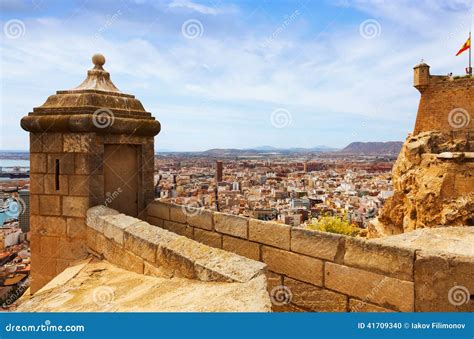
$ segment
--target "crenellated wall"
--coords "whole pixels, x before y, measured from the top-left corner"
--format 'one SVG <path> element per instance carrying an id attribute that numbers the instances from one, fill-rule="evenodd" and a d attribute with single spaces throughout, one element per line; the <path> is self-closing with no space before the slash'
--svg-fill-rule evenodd
<path id="1" fill-rule="evenodd" d="M 456 285 L 464 286 L 474 292 L 474 253 L 461 251 L 457 254 L 439 251 L 439 248 L 450 248 L 448 241 L 440 246 L 424 246 L 425 241 L 417 242 L 391 237 L 369 240 L 303 229 L 286 225 L 166 203 L 156 200 L 148 206 L 147 222 L 210 246 L 232 252 L 248 258 L 264 262 L 267 266 L 268 291 L 274 299 L 273 311 L 327 311 L 331 312 L 362 311 L 388 312 L 393 311 L 474 311 L 473 301 L 457 306 L 448 301 L 449 291 Z M 291 304 L 281 304 L 278 300 L 278 291 L 282 290 L 284 285 L 290 293 Z M 464 227 L 462 232 L 474 239 L 474 229 Z M 460 237 L 468 238 L 462 233 Z"/>

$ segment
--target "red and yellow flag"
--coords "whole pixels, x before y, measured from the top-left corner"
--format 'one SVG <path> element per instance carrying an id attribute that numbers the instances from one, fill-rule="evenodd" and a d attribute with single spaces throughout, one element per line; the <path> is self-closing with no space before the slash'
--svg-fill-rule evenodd
<path id="1" fill-rule="evenodd" d="M 460 55 L 460 54 L 469 49 L 470 49 L 471 45 L 471 39 L 470 36 L 462 47 L 457 53 L 456 56 Z"/>

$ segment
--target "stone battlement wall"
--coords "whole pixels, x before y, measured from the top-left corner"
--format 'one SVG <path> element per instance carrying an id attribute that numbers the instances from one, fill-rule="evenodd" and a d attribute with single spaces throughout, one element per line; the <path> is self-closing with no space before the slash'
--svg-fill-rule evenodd
<path id="1" fill-rule="evenodd" d="M 281 224 L 166 203 L 155 200 L 147 209 L 147 222 L 210 246 L 232 252 L 248 258 L 264 262 L 267 266 L 268 290 L 274 301 L 274 311 L 437 311 L 474 311 L 474 302 L 456 306 L 450 303 L 448 297 L 450 289 L 457 285 L 462 285 L 474 292 L 474 256 L 453 255 L 416 246 L 395 245 L 389 241 L 393 236 L 382 239 L 368 240 L 309 230 Z M 279 305 L 278 294 L 283 285 L 290 294 L 291 304 Z"/>
<path id="2" fill-rule="evenodd" d="M 474 78 L 468 78 L 452 79 L 448 77 L 434 76 L 429 76 L 429 83 L 426 87 L 420 89 L 421 95 L 414 132 L 414 135 L 424 131 L 463 132 L 474 133 Z"/>
<path id="3" fill-rule="evenodd" d="M 236 282 L 245 283 L 257 277 L 263 277 L 266 265 L 225 251 L 213 248 L 166 230 L 151 225 L 139 219 L 125 215 L 104 206 L 97 206 L 88 210 L 86 235 L 88 249 L 94 254 L 120 267 L 137 273 L 168 278 L 179 277 L 204 281 L 229 282 Z"/>

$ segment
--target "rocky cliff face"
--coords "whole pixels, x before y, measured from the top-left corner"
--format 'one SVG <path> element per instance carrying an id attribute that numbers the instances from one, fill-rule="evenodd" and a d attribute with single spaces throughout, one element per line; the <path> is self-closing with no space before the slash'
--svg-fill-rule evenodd
<path id="1" fill-rule="evenodd" d="M 420 133 L 414 136 L 409 135 L 403 146 L 393 169 L 393 181 L 395 192 L 393 196 L 387 200 L 379 216 L 369 227 L 369 236 L 374 237 L 402 233 L 420 228 L 443 226 L 474 226 L 474 140 L 467 133 L 445 133 L 433 131 Z"/>

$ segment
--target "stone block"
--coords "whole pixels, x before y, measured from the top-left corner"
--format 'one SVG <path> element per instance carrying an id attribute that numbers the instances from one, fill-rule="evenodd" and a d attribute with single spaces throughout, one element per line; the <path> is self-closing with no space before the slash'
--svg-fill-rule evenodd
<path id="1" fill-rule="evenodd" d="M 187 222 L 190 226 L 208 230 L 213 230 L 213 223 L 212 212 L 201 209 L 191 208 L 192 207 L 187 207 L 188 214 L 187 215 Z"/>
<path id="2" fill-rule="evenodd" d="M 102 216 L 103 224 L 103 233 L 106 238 L 113 240 L 120 245 L 124 245 L 124 230 L 130 226 L 143 221 L 136 218 L 128 216 L 124 214 L 116 214 L 114 215 Z"/>
<path id="3" fill-rule="evenodd" d="M 216 248 L 222 248 L 222 237 L 223 236 L 218 233 L 204 230 L 197 228 L 194 231 L 194 240 L 209 246 Z"/>
<path id="4" fill-rule="evenodd" d="M 68 186 L 69 188 L 68 181 L 68 176 L 64 175 L 59 175 L 59 183 L 58 181 L 59 186 L 56 186 L 56 176 L 53 174 L 47 174 L 43 176 L 44 180 L 44 193 L 47 194 L 64 195 L 68 195 L 69 193 Z"/>
<path id="5" fill-rule="evenodd" d="M 72 134 L 63 134 L 63 152 L 84 153 L 88 153 L 96 151 L 93 142 L 93 138 L 92 134 L 84 133 L 82 134 L 76 133 Z"/>
<path id="6" fill-rule="evenodd" d="M 188 224 L 183 224 L 166 220 L 158 219 L 162 220 L 163 224 L 162 225 L 163 228 L 175 233 L 181 235 L 185 236 L 191 239 L 193 239 L 193 227 L 186 225 Z"/>
<path id="7" fill-rule="evenodd" d="M 117 211 L 102 205 L 98 205 L 100 206 L 95 206 L 89 209 L 86 214 L 86 225 L 101 233 L 105 232 L 104 231 L 104 221 L 102 217 L 110 215 L 116 215 L 120 213 Z"/>
<path id="8" fill-rule="evenodd" d="M 58 258 L 60 253 L 59 248 L 59 237 L 45 236 L 41 236 L 40 241 L 41 241 L 40 246 L 40 250 L 39 255 L 43 257 L 52 258 Z M 31 256 L 35 258 L 35 255 Z"/>
<path id="9" fill-rule="evenodd" d="M 160 227 L 163 227 L 164 223 L 164 221 L 165 220 L 150 216 L 147 216 L 146 219 L 146 221 L 152 225 Z"/>
<path id="10" fill-rule="evenodd" d="M 90 155 L 87 153 L 77 153 L 73 155 L 75 156 L 74 164 L 74 172 L 75 174 L 84 175 L 91 174 L 91 164 Z"/>
<path id="11" fill-rule="evenodd" d="M 73 196 L 85 196 L 85 197 L 89 196 L 91 192 L 90 191 L 89 187 L 90 183 L 90 178 L 92 177 L 85 175 L 69 175 L 69 194 Z"/>
<path id="12" fill-rule="evenodd" d="M 210 249 L 209 247 L 195 242 L 192 240 L 185 237 L 176 235 L 176 238 L 169 243 L 160 245 L 157 252 L 157 264 L 158 264 L 166 269 L 173 270 L 173 275 L 179 277 L 183 277 L 191 279 L 196 279 L 196 273 L 194 265 L 196 258 L 201 256 Z"/>
<path id="13" fill-rule="evenodd" d="M 67 218 L 66 222 L 67 230 L 67 235 L 72 238 L 85 238 L 86 236 L 86 227 L 85 218 Z"/>
<path id="14" fill-rule="evenodd" d="M 59 174 L 74 174 L 74 154 L 70 153 L 53 153 L 47 155 L 48 168 L 47 172 L 51 174 L 56 174 L 56 160 L 59 164 Z"/>
<path id="15" fill-rule="evenodd" d="M 364 269 L 403 280 L 413 281 L 413 266 L 415 254 L 415 250 L 396 246 L 382 245 L 372 241 L 367 241 L 362 239 L 352 238 L 348 238 L 346 242 L 344 260 L 345 265 Z"/>
<path id="16" fill-rule="evenodd" d="M 347 312 L 348 297 L 342 294 L 318 287 L 296 280 L 284 276 L 284 286 L 288 287 L 291 303 L 311 311 L 322 312 Z"/>
<path id="17" fill-rule="evenodd" d="M 144 274 L 147 275 L 151 276 L 164 278 L 168 279 L 172 278 L 174 273 L 173 270 L 167 269 L 163 267 L 159 266 L 156 266 L 146 261 L 144 263 Z"/>
<path id="18" fill-rule="evenodd" d="M 60 237 L 66 235 L 66 222 L 65 218 L 61 217 L 53 216 L 43 216 L 39 215 L 36 220 L 37 223 L 32 231 L 40 235 L 45 236 L 55 236 Z"/>
<path id="19" fill-rule="evenodd" d="M 40 133 L 29 133 L 30 141 L 30 145 L 29 147 L 30 153 L 39 153 L 43 151 L 43 145 Z"/>
<path id="20" fill-rule="evenodd" d="M 206 281 L 219 281 L 238 282 L 245 283 L 256 277 L 265 273 L 266 265 L 263 263 L 256 261 L 231 253 L 218 249 L 207 248 L 211 249 L 203 256 L 195 260 L 195 265 L 196 275 L 199 280 Z"/>
<path id="21" fill-rule="evenodd" d="M 44 175 L 42 174 L 38 174 L 30 173 L 30 194 L 43 194 L 44 192 Z"/>
<path id="22" fill-rule="evenodd" d="M 192 278 L 204 281 L 246 282 L 258 275 L 263 273 L 265 268 L 264 264 L 218 249 L 210 247 L 184 237 L 178 237 L 173 241 L 160 246 L 158 252 L 158 262 L 162 265 L 169 268 L 175 268 L 175 273 L 187 278 Z"/>
<path id="23" fill-rule="evenodd" d="M 89 198 L 87 197 L 63 196 L 63 203 L 62 210 L 64 216 L 75 217 L 82 217 L 86 216 L 86 214 L 89 208 Z"/>
<path id="24" fill-rule="evenodd" d="M 157 218 L 166 220 L 170 220 L 170 211 L 169 204 L 157 201 L 153 202 L 147 206 L 147 214 L 150 216 Z"/>
<path id="25" fill-rule="evenodd" d="M 317 286 L 322 286 L 323 282 L 323 261 L 321 260 L 303 255 L 290 252 L 265 246 L 262 246 L 262 259 L 268 266 L 269 270 L 303 281 L 313 284 Z"/>
<path id="26" fill-rule="evenodd" d="M 73 260 L 85 258 L 87 255 L 87 247 L 85 241 L 79 241 L 76 239 L 65 237 L 61 237 L 59 243 L 59 259 Z"/>
<path id="27" fill-rule="evenodd" d="M 413 312 L 414 306 L 414 283 L 397 279 L 371 272 L 328 262 L 325 262 L 325 273 L 324 286 L 330 289 L 359 299 L 365 302 L 370 302 L 382 307 L 407 312 Z"/>
<path id="28" fill-rule="evenodd" d="M 249 224 L 249 240 L 269 245 L 288 250 L 290 249 L 290 235 L 291 227 L 287 225 L 281 224 L 274 222 L 262 221 L 255 219 L 250 219 Z"/>
<path id="29" fill-rule="evenodd" d="M 43 215 L 61 215 L 61 205 L 60 196 L 52 195 L 41 195 L 39 196 L 39 200 L 40 214 Z"/>
<path id="30" fill-rule="evenodd" d="M 471 256 L 463 256 L 451 254 L 445 254 L 434 251 L 418 251 L 416 257 L 414 274 L 415 288 L 415 311 L 420 312 L 474 312 L 474 258 Z"/>
<path id="31" fill-rule="evenodd" d="M 346 238 L 348 237 L 332 233 L 309 230 L 299 227 L 294 227 L 291 231 L 291 251 L 315 257 L 336 262 L 341 261 L 344 254 L 344 243 Z"/>
<path id="32" fill-rule="evenodd" d="M 248 224 L 249 220 L 248 218 L 222 213 L 216 212 L 212 215 L 214 215 L 214 220 L 215 230 L 222 233 L 245 239 L 249 238 L 248 237 Z"/>
<path id="33" fill-rule="evenodd" d="M 40 213 L 39 204 L 39 196 L 35 194 L 30 194 L 30 214 L 35 215 L 33 214 L 38 214 Z"/>
<path id="34" fill-rule="evenodd" d="M 352 312 L 395 312 L 395 311 L 388 309 L 375 305 L 356 299 L 350 298 L 349 301 L 349 311 Z"/>
<path id="35" fill-rule="evenodd" d="M 31 257 L 31 272 L 39 273 L 41 275 L 49 277 L 49 280 L 56 276 L 57 258 L 55 257 L 47 257 L 40 255 L 36 255 Z M 32 280 L 34 280 L 34 276 L 33 278 Z"/>
<path id="36" fill-rule="evenodd" d="M 107 240 L 103 234 L 97 231 L 90 227 L 86 227 L 86 243 L 87 245 L 90 249 L 98 254 L 103 254 L 105 251 L 105 245 Z"/>
<path id="37" fill-rule="evenodd" d="M 138 222 L 140 223 L 135 223 L 125 229 L 124 236 L 124 242 L 125 248 L 146 260 L 152 263 L 156 263 L 157 250 L 159 246 L 163 246 L 167 243 L 172 241 L 180 236 L 149 224 L 145 222 Z"/>
<path id="38" fill-rule="evenodd" d="M 254 260 L 260 260 L 260 244 L 256 243 L 246 240 L 229 236 L 223 235 L 223 249 Z"/>
<path id="39" fill-rule="evenodd" d="M 288 313 L 303 312 L 307 312 L 307 310 L 300 308 L 295 305 L 291 304 L 278 305 L 272 304 L 272 312 L 283 313 Z"/>
<path id="40" fill-rule="evenodd" d="M 49 152 L 47 153 L 58 152 L 62 152 L 62 135 L 59 133 L 45 133 L 40 137 L 42 138 L 43 152 Z"/>
<path id="41" fill-rule="evenodd" d="M 274 272 L 270 271 L 267 270 L 265 274 L 266 275 L 267 283 L 267 290 L 270 296 L 272 295 L 271 292 L 276 288 L 283 286 L 283 276 Z"/>
<path id="42" fill-rule="evenodd" d="M 105 255 L 106 259 L 110 262 L 122 268 L 136 273 L 143 274 L 144 270 L 144 260 L 140 257 L 118 245 L 114 242 L 110 240 L 107 240 L 108 244 L 108 249 Z"/>
<path id="43" fill-rule="evenodd" d="M 184 206 L 171 204 L 169 205 L 170 211 L 169 210 L 170 216 L 170 220 L 176 222 L 184 224 L 187 220 L 187 216 L 183 207 Z"/>
<path id="44" fill-rule="evenodd" d="M 47 172 L 47 158 L 45 153 L 31 153 L 30 156 L 30 173 L 38 173 L 43 174 Z"/>

